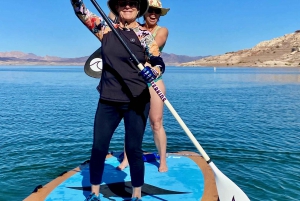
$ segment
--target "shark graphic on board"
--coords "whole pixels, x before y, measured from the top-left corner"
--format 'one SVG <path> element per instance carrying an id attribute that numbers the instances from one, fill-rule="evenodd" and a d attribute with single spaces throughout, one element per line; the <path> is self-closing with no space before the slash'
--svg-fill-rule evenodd
<path id="1" fill-rule="evenodd" d="M 119 197 L 126 198 L 131 197 L 132 190 L 131 183 L 130 181 L 126 182 L 121 182 L 106 184 L 104 184 L 100 186 L 101 190 L 101 195 L 102 193 L 105 198 L 109 199 L 112 197 Z M 160 188 L 152 185 L 146 184 L 144 184 L 142 190 L 142 197 L 145 196 L 149 195 L 155 197 L 158 195 L 163 195 L 182 194 L 187 194 L 191 192 L 182 192 L 169 190 Z M 68 188 L 76 190 L 89 191 L 91 190 L 91 186 L 87 186 L 85 187 L 66 187 Z M 160 199 L 163 200 L 165 199 Z"/>

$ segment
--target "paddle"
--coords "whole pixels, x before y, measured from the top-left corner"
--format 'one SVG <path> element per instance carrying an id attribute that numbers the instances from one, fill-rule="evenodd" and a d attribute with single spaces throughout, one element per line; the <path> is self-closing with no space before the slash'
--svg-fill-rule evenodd
<path id="1" fill-rule="evenodd" d="M 199 143 L 191 132 L 181 118 L 167 99 L 166 97 L 155 83 L 156 82 L 151 82 L 151 85 L 155 91 L 164 103 L 168 108 L 175 118 L 186 133 L 195 146 L 212 169 L 214 173 L 218 192 L 219 197 L 219 201 L 250 201 L 246 194 L 233 182 L 220 171 L 211 160 Z M 124 41 L 115 29 L 112 23 L 105 14 L 99 5 L 95 0 L 91 0 L 91 1 L 103 18 L 130 55 L 131 58 L 135 64 L 139 69 L 139 70 L 143 70 L 144 68 L 143 64 L 140 63 L 136 57 L 128 47 Z"/>

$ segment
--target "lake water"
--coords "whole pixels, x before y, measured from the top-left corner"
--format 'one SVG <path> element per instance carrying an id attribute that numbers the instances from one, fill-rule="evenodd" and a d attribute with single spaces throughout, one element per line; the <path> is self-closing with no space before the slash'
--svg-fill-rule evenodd
<path id="1" fill-rule="evenodd" d="M 217 68 L 216 72 L 211 68 L 167 67 L 164 79 L 167 90 L 167 98 L 176 110 L 207 153 L 221 171 L 238 185 L 249 197 L 253 201 L 300 201 L 300 72 L 300 68 Z M 1 158 L 0 169 L 0 201 L 21 200 L 28 196 L 37 185 L 47 183 L 57 177 L 60 173 L 73 168 L 89 158 L 92 141 L 93 120 L 99 95 L 95 88 L 99 80 L 85 76 L 82 67 L 60 67 L 0 66 L 0 154 Z M 164 123 L 168 138 L 168 152 L 186 150 L 198 152 L 194 146 L 169 111 L 165 108 Z M 122 123 L 113 137 L 110 150 L 122 151 L 124 131 Z M 149 125 L 145 134 L 143 149 L 147 151 L 156 151 Z"/>

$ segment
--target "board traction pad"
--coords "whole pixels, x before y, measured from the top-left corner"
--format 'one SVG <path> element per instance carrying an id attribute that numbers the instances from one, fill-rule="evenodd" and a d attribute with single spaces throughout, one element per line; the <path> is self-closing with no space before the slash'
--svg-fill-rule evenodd
<path id="1" fill-rule="evenodd" d="M 145 162 L 145 182 L 142 188 L 142 201 L 168 200 L 172 201 L 181 200 L 189 201 L 196 200 L 202 200 L 217 201 L 217 195 L 214 180 L 209 182 L 205 181 L 205 176 L 197 161 L 200 159 L 205 160 L 199 156 L 193 157 L 196 159 L 191 159 L 191 157 L 180 155 L 171 155 L 167 157 L 167 162 L 169 169 L 167 172 L 163 173 L 158 172 L 159 165 L 158 161 L 149 162 Z M 120 163 L 114 155 L 106 159 L 104 172 L 101 187 L 101 201 L 111 200 L 118 201 L 122 201 L 131 197 L 131 187 L 129 167 L 126 168 L 122 171 L 115 169 Z M 90 193 L 89 172 L 88 164 L 84 164 L 73 170 L 73 174 L 59 184 L 43 199 L 38 200 L 55 201 L 59 201 L 66 200 L 70 201 L 75 200 L 84 200 Z M 205 192 L 205 188 L 208 184 L 209 192 Z M 31 201 L 30 196 L 25 201 Z M 207 171 L 212 171 L 208 169 L 204 171 L 205 175 Z"/>

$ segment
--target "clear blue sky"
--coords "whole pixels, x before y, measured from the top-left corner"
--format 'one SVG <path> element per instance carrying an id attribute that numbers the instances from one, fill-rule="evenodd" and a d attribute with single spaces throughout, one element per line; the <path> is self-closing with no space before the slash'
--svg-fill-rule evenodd
<path id="1" fill-rule="evenodd" d="M 300 14 L 299 10 L 300 6 L 300 0 L 205 0 L 162 0 L 163 6 L 172 8 L 168 14 L 160 19 L 160 25 L 165 26 L 169 29 L 169 38 L 166 46 L 163 52 L 193 56 L 216 55 L 227 52 L 250 48 L 262 41 L 271 39 L 300 29 Z M 64 57 L 73 57 L 88 56 L 101 45 L 98 41 L 81 23 L 74 14 L 69 0 L 2 0 L 1 4 L 0 27 L 0 52 L 17 51 L 21 51 L 27 53 L 32 53 L 42 56 L 46 55 Z M 97 0 L 104 11 L 108 14 L 107 0 Z M 90 10 L 97 14 L 97 11 L 89 0 L 84 1 Z"/>

